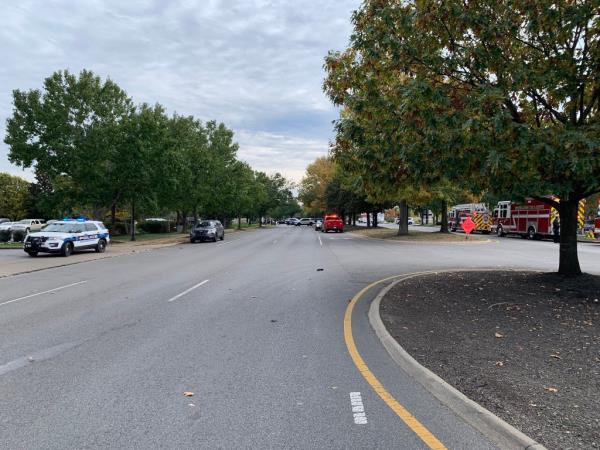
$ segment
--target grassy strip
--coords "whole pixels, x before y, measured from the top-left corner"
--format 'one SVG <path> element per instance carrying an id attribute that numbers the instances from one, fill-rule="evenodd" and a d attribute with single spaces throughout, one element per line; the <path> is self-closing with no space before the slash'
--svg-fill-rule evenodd
<path id="1" fill-rule="evenodd" d="M 0 242 L 0 249 L 22 249 L 23 247 L 23 243 L 21 242 Z"/>
<path id="2" fill-rule="evenodd" d="M 172 232 L 168 233 L 144 233 L 136 234 L 136 241 L 151 241 L 163 239 L 174 238 L 180 237 L 183 239 L 187 237 L 187 233 L 179 233 Z M 118 235 L 116 236 L 111 236 L 111 241 L 116 242 L 130 242 L 131 236 L 129 235 Z"/>
<path id="3" fill-rule="evenodd" d="M 396 229 L 380 228 L 371 228 L 353 227 L 347 230 L 367 237 L 390 240 L 411 241 L 466 241 L 465 235 L 460 235 L 447 233 L 431 232 L 410 231 L 408 235 L 398 236 Z M 468 238 L 471 239 L 480 239 L 483 237 L 479 235 L 473 235 Z"/>

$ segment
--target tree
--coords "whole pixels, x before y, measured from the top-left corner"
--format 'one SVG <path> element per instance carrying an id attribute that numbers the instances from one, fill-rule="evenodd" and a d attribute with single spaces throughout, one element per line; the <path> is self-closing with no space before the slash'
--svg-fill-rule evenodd
<path id="1" fill-rule="evenodd" d="M 120 144 L 115 141 L 121 134 L 113 132 L 130 112 L 133 106 L 126 93 L 110 80 L 103 81 L 91 72 L 84 70 L 77 77 L 67 71 L 59 71 L 45 79 L 43 90 L 13 91 L 14 114 L 7 121 L 5 141 L 9 146 L 9 161 L 23 167 L 33 167 L 39 184 L 44 187 L 41 192 L 46 196 L 46 209 L 71 209 L 76 205 L 91 206 L 95 216 L 103 216 L 101 208 L 120 195 L 113 190 L 114 154 Z"/>
<path id="2" fill-rule="evenodd" d="M 382 134 L 393 146 L 399 160 L 413 173 L 429 173 L 466 186 L 475 193 L 487 190 L 515 198 L 533 196 L 556 208 L 561 218 L 559 273 L 568 277 L 581 274 L 577 254 L 576 221 L 578 200 L 600 191 L 600 123 L 600 81 L 597 70 L 600 64 L 600 11 L 594 1 L 573 2 L 569 0 L 525 2 L 506 0 L 491 3 L 454 0 L 398 1 L 367 0 L 353 18 L 355 29 L 349 51 L 329 56 L 336 88 L 332 97 L 344 105 L 348 97 L 359 102 L 353 89 L 358 78 L 359 92 L 379 92 L 362 103 L 372 113 L 382 113 L 380 121 Z M 561 201 L 552 200 L 547 194 L 559 195 Z"/>
<path id="3" fill-rule="evenodd" d="M 319 157 L 306 168 L 306 176 L 301 180 L 298 198 L 303 203 L 307 214 L 312 215 L 321 215 L 325 213 L 327 208 L 326 201 L 326 190 L 334 175 L 335 167 L 333 162 L 330 158 L 324 157 Z"/>
<path id="4" fill-rule="evenodd" d="M 27 206 L 29 198 L 30 188 L 30 183 L 22 178 L 5 173 L 0 173 L 0 217 L 4 217 L 9 218 L 14 221 L 24 218 L 27 214 Z"/>

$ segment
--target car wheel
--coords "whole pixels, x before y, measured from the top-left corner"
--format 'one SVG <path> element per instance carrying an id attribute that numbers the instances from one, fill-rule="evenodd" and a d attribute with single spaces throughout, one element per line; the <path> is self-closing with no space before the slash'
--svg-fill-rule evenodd
<path id="1" fill-rule="evenodd" d="M 70 256 L 73 250 L 73 244 L 70 242 L 65 242 L 67 243 L 63 244 L 61 251 L 62 256 L 66 257 Z"/>
<path id="2" fill-rule="evenodd" d="M 190 243 L 192 243 L 192 244 L 196 242 L 197 241 L 193 238 L 190 238 Z"/>
<path id="3" fill-rule="evenodd" d="M 223 233 L 220 238 L 221 241 L 225 240 L 224 239 L 224 233 Z"/>
<path id="4" fill-rule="evenodd" d="M 36 257 L 38 254 L 38 252 L 34 251 L 28 251 L 27 254 L 31 257 Z"/>
<path id="5" fill-rule="evenodd" d="M 534 228 L 533 227 L 529 227 L 527 234 L 528 238 L 531 240 L 537 239 L 536 238 L 536 233 Z"/>
<path id="6" fill-rule="evenodd" d="M 104 239 L 100 239 L 95 249 L 95 252 L 98 253 L 104 253 L 106 248 L 106 242 Z"/>
<path id="7" fill-rule="evenodd" d="M 217 242 L 217 237 L 216 234 L 213 238 L 213 242 Z"/>

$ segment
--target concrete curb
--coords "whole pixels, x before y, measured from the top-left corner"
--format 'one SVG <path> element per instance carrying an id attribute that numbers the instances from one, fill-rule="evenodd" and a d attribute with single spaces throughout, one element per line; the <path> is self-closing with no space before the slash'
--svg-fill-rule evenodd
<path id="1" fill-rule="evenodd" d="M 383 323 L 380 314 L 380 303 L 384 296 L 396 285 L 408 279 L 425 275 L 425 273 L 417 273 L 401 277 L 382 289 L 371 303 L 368 314 L 370 323 L 385 348 L 395 362 L 407 373 L 414 378 L 439 400 L 453 411 L 465 421 L 503 449 L 546 450 L 546 448 L 529 437 L 466 396 L 431 371 L 420 364 L 392 337 Z M 456 270 L 442 270 L 430 273 L 458 272 Z"/>

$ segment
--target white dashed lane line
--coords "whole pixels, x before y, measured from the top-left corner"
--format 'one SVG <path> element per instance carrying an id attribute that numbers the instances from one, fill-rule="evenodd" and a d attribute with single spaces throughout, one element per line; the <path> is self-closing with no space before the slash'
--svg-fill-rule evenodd
<path id="1" fill-rule="evenodd" d="M 167 302 L 172 302 L 178 299 L 192 291 L 205 284 L 209 282 L 209 280 L 207 279 L 191 287 L 169 299 Z"/>
<path id="2" fill-rule="evenodd" d="M 13 299 L 0 303 L 0 307 L 1 306 L 9 304 L 27 299 L 38 296 L 59 291 L 67 288 L 86 283 L 88 281 L 86 280 L 81 281 L 62 286 L 52 289 L 40 292 L 35 293 L 25 296 Z"/>

